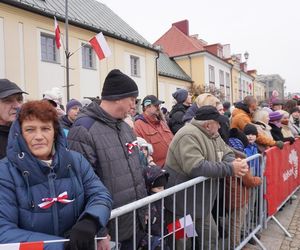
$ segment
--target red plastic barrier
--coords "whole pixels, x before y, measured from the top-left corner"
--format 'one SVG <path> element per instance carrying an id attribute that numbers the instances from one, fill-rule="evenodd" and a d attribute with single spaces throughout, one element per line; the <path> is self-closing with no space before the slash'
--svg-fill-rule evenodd
<path id="1" fill-rule="evenodd" d="M 274 215 L 279 207 L 282 203 L 300 184 L 300 175 L 299 171 L 300 161 L 300 141 L 298 138 L 292 146 L 287 142 L 282 150 L 281 150 L 276 147 L 272 147 L 265 152 L 266 156 L 266 167 L 265 171 L 266 181 L 266 191 L 265 198 L 267 201 L 268 216 Z"/>

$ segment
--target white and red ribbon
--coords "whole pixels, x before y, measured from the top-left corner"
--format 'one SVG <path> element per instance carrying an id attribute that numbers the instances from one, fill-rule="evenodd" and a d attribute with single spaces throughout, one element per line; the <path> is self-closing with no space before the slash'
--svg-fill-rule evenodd
<path id="1" fill-rule="evenodd" d="M 129 154 L 132 154 L 134 147 L 138 146 L 138 145 L 137 141 L 133 141 L 135 142 L 127 143 L 125 144 L 127 148 Z"/>
<path id="2" fill-rule="evenodd" d="M 46 209 L 52 206 L 55 202 L 59 202 L 65 204 L 69 203 L 74 201 L 74 199 L 70 200 L 68 199 L 68 195 L 66 190 L 65 192 L 61 193 L 58 197 L 54 198 L 43 198 L 42 200 L 43 202 L 37 205 L 41 208 L 44 209 Z"/>

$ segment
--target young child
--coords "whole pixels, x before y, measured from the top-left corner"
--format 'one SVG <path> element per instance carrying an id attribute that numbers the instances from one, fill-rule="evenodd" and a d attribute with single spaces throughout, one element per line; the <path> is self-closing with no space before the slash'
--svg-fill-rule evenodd
<path id="1" fill-rule="evenodd" d="M 227 177 L 226 180 L 226 203 L 227 209 L 230 214 L 230 242 L 231 248 L 237 247 L 240 243 L 241 237 L 241 230 L 244 224 L 248 208 L 249 194 L 249 189 L 258 186 L 262 183 L 261 178 L 253 176 L 252 175 L 249 168 L 249 170 L 243 178 L 231 177 Z M 248 146 L 248 142 L 246 137 L 244 133 L 235 128 L 230 130 L 229 146 L 230 146 L 236 150 L 236 157 L 241 157 L 244 152 L 245 146 Z"/>
<path id="2" fill-rule="evenodd" d="M 144 174 L 145 182 L 148 194 L 151 195 L 163 191 L 168 181 L 169 175 L 166 171 L 157 166 L 150 166 L 144 169 Z M 151 203 L 151 219 L 147 219 L 146 230 L 148 230 L 148 223 L 151 223 L 151 249 L 161 249 L 161 231 L 162 229 L 165 235 L 166 231 L 166 228 L 161 228 L 162 219 L 161 214 L 164 209 L 161 205 L 161 200 Z M 148 236 L 147 234 L 141 242 L 139 249 L 148 249 Z M 167 238 L 164 241 L 164 249 L 168 250 L 169 249 L 167 245 Z"/>
<path id="3" fill-rule="evenodd" d="M 149 143 L 144 139 L 140 137 L 137 137 L 137 145 L 139 149 L 139 154 L 140 162 L 143 168 L 147 168 L 150 166 L 154 166 L 156 165 L 153 160 L 152 156 L 153 152 L 153 148 L 151 144 Z"/>

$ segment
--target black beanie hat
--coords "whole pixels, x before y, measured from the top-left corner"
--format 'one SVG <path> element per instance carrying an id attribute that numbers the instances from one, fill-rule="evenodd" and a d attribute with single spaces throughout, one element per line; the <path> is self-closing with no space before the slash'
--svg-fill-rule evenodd
<path id="1" fill-rule="evenodd" d="M 159 187 L 165 187 L 167 183 L 168 179 L 166 175 L 162 175 L 160 176 L 154 180 L 153 185 L 152 183 L 152 188 Z"/>
<path id="2" fill-rule="evenodd" d="M 245 135 L 251 135 L 249 134 L 256 135 L 257 137 L 258 133 L 256 126 L 252 124 L 247 124 L 244 128 L 243 132 L 244 132 Z"/>
<path id="3" fill-rule="evenodd" d="M 113 69 L 115 70 L 110 71 L 105 80 L 104 83 L 101 96 L 102 96 L 102 100 L 118 100 L 129 97 L 137 97 L 138 95 L 138 88 L 136 83 L 128 76 L 117 69 Z"/>

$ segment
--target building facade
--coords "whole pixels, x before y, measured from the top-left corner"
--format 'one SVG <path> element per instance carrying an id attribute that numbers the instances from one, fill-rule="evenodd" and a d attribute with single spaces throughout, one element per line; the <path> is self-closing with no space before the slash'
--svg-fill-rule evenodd
<path id="1" fill-rule="evenodd" d="M 158 51 L 147 41 L 105 5 L 99 2 L 91 0 L 86 0 L 84 6 L 80 0 L 69 1 L 69 50 L 72 54 L 70 58 L 70 98 L 94 97 L 99 96 L 106 74 L 112 69 L 117 68 L 132 77 L 138 85 L 141 99 L 148 94 L 156 94 L 158 90 L 157 78 L 156 74 Z M 64 94 L 63 101 L 66 102 L 66 59 L 63 45 L 59 50 L 55 47 L 54 31 L 54 15 L 57 19 L 62 33 L 62 44 L 66 41 L 64 29 L 64 10 L 61 5 L 60 1 L 51 0 L 43 1 L 32 1 L 7 0 L 0 3 L 0 78 L 7 78 L 17 83 L 29 93 L 28 99 L 40 99 L 45 91 L 54 87 L 60 87 Z M 99 61 L 88 41 L 99 32 L 103 32 L 113 55 L 103 60 Z"/>
<path id="2" fill-rule="evenodd" d="M 261 84 L 265 86 L 266 90 L 266 99 L 270 99 L 274 90 L 278 92 L 278 94 L 279 94 L 277 98 L 283 100 L 284 98 L 284 85 L 285 81 L 280 75 L 276 74 L 272 74 L 268 75 L 258 75 L 257 77 L 257 81 Z"/>

